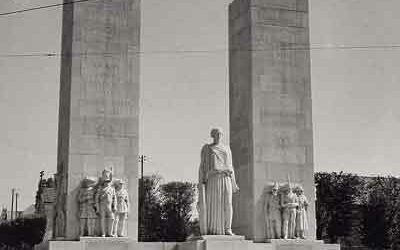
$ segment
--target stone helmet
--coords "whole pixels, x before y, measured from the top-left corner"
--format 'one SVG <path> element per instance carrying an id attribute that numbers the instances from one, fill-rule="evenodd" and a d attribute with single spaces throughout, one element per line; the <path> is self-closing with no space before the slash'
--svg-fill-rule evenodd
<path id="1" fill-rule="evenodd" d="M 95 178 L 87 176 L 85 177 L 84 177 L 81 183 L 82 188 L 83 187 L 87 187 L 94 186 L 96 183 L 97 182 Z"/>
<path id="2" fill-rule="evenodd" d="M 120 186 L 125 184 L 126 182 L 122 179 L 118 179 L 114 180 L 113 184 L 116 186 Z"/>

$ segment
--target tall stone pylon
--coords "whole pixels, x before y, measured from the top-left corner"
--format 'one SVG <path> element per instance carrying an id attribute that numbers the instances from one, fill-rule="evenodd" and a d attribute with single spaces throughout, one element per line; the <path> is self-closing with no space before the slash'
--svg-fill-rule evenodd
<path id="1" fill-rule="evenodd" d="M 263 207 L 266 186 L 276 181 L 280 183 L 287 183 L 287 175 L 295 183 L 302 185 L 310 204 L 308 208 L 308 219 L 309 225 L 308 238 L 315 239 L 316 230 L 315 213 L 315 199 L 313 149 L 312 109 L 311 96 L 308 0 L 236 0 L 229 6 L 229 37 L 230 115 L 230 137 L 234 165 L 240 187 L 240 193 L 234 197 L 234 231 L 256 241 L 264 241 L 266 237 L 265 214 Z"/>
<path id="2" fill-rule="evenodd" d="M 138 193 L 139 113 L 140 86 L 139 81 L 140 21 L 140 0 L 94 0 L 82 1 L 64 0 L 63 11 L 62 38 L 61 73 L 58 142 L 58 162 L 56 179 L 57 187 L 57 195 L 54 230 L 54 238 L 58 239 L 73 240 L 79 238 L 79 212 L 77 198 L 80 182 L 86 176 L 100 176 L 103 169 L 112 168 L 114 177 L 123 179 L 127 181 L 130 204 L 127 232 L 129 238 L 137 241 L 138 215 Z"/>

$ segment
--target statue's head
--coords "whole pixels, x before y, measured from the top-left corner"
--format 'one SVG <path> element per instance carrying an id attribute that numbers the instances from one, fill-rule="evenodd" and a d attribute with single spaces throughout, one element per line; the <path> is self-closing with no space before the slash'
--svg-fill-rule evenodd
<path id="1" fill-rule="evenodd" d="M 299 186 L 298 186 L 295 191 L 295 192 L 297 195 L 301 195 L 305 192 L 304 191 L 303 187 Z"/>
<path id="2" fill-rule="evenodd" d="M 271 191 L 272 195 L 276 196 L 277 194 L 278 196 L 279 186 L 277 182 L 276 181 L 273 186 Z"/>
<path id="3" fill-rule="evenodd" d="M 223 134 L 221 129 L 219 128 L 213 128 L 210 133 L 210 135 L 215 141 L 219 141 L 222 137 Z"/>
<path id="4" fill-rule="evenodd" d="M 112 169 L 104 169 L 102 172 L 102 176 L 101 178 L 103 182 L 111 182 L 112 180 Z"/>
<path id="5" fill-rule="evenodd" d="M 125 181 L 121 179 L 117 179 L 114 181 L 114 185 L 116 189 L 116 190 L 120 190 L 124 187 Z"/>
<path id="6" fill-rule="evenodd" d="M 85 188 L 92 187 L 96 184 L 96 180 L 94 179 L 95 178 L 89 177 L 88 176 L 84 178 L 81 183 L 81 187 Z"/>

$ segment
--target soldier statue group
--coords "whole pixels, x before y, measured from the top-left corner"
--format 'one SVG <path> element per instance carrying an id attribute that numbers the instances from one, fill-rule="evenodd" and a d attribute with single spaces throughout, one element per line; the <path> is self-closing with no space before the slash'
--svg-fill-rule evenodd
<path id="1" fill-rule="evenodd" d="M 272 190 L 265 203 L 266 219 L 268 238 L 273 239 L 293 239 L 298 238 L 305 239 L 307 228 L 308 230 L 307 219 L 307 213 L 308 201 L 303 192 L 303 188 L 299 186 L 294 189 L 291 185 L 289 180 L 288 187 L 280 192 L 279 186 L 276 182 L 273 186 Z"/>
<path id="2" fill-rule="evenodd" d="M 112 171 L 106 169 L 102 172 L 102 176 L 96 181 L 96 178 L 85 177 L 82 181 L 78 199 L 80 211 L 80 236 L 87 236 L 120 237 L 125 236 L 125 226 L 129 209 L 129 204 L 128 193 L 124 186 L 125 183 L 121 179 L 113 180 L 112 177 Z M 96 232 L 96 228 L 100 228 L 100 232 Z M 99 223 L 101 227 L 96 227 L 97 223 Z"/>

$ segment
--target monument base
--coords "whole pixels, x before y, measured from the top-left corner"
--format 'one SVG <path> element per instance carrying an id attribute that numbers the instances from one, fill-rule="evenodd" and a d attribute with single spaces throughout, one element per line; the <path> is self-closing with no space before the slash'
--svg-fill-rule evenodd
<path id="1" fill-rule="evenodd" d="M 277 239 L 272 239 L 270 244 L 272 245 L 272 249 L 275 250 L 290 250 L 294 249 L 299 250 L 340 250 L 340 245 L 338 244 L 326 244 L 321 240 L 307 240 L 295 239 L 291 240 Z"/>
<path id="2" fill-rule="evenodd" d="M 246 241 L 244 236 L 205 235 L 193 240 L 185 242 L 137 242 L 127 238 L 115 238 L 93 237 L 81 237 L 79 241 L 48 241 L 48 250 L 223 250 L 305 250 L 340 250 L 340 246 L 336 244 L 324 244 L 323 241 L 313 240 L 285 240 L 275 239 L 268 243 L 257 243 L 247 240 Z"/>
<path id="3" fill-rule="evenodd" d="M 217 250 L 222 249 L 233 250 L 244 250 L 248 249 L 248 246 L 251 242 L 246 240 L 244 236 L 234 235 L 235 236 L 215 235 L 203 235 L 197 239 L 190 241 L 178 243 L 178 250 Z"/>
<path id="4" fill-rule="evenodd" d="M 269 242 L 271 243 L 255 243 L 251 241 L 245 240 L 245 236 L 223 236 L 207 235 L 203 236 L 197 240 L 188 242 L 178 243 L 178 250 L 247 250 L 340 250 L 340 245 L 334 244 L 324 244 L 323 241 L 317 240 L 288 240 L 274 239 Z"/>
<path id="5" fill-rule="evenodd" d="M 137 242 L 125 237 L 120 237 L 116 238 L 112 237 L 81 237 L 79 241 L 58 241 L 54 240 L 48 242 L 46 250 L 177 250 L 177 242 Z"/>
<path id="6" fill-rule="evenodd" d="M 134 241 L 128 238 L 124 237 L 81 237 L 79 241 L 49 241 L 49 250 L 110 250 L 127 250 L 132 249 L 131 246 L 134 242 Z"/>

